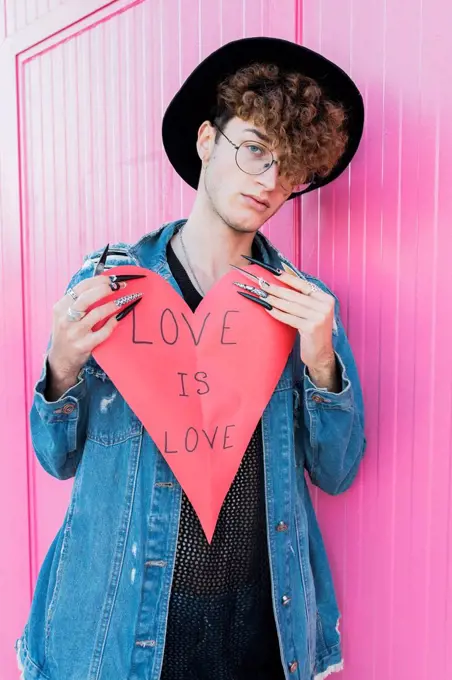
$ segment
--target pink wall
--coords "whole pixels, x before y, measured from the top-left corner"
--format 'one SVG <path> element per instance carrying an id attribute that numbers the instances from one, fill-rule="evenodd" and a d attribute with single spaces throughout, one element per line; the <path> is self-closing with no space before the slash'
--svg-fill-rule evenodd
<path id="1" fill-rule="evenodd" d="M 451 493 L 452 357 L 450 349 L 452 268 L 450 264 L 452 197 L 452 136 L 450 128 L 452 105 L 450 82 L 452 6 L 440 0 L 423 3 L 404 0 L 352 2 L 327 0 L 305 0 L 303 11 L 303 43 L 339 61 L 360 84 L 366 101 L 367 119 L 363 145 L 349 175 L 318 197 L 303 202 L 303 266 L 325 278 L 339 294 L 364 385 L 369 450 L 356 486 L 341 499 L 318 498 L 318 503 L 342 603 L 347 678 L 423 680 L 452 677 L 452 552 Z"/>
<path id="2" fill-rule="evenodd" d="M 349 171 L 331 186 L 285 208 L 266 229 L 273 241 L 304 269 L 321 277 L 340 297 L 344 319 L 360 370 L 366 403 L 368 450 L 355 487 L 335 499 L 314 490 L 315 502 L 327 544 L 340 599 L 346 668 L 343 680 L 426 680 L 452 677 L 452 662 L 446 646 L 452 639 L 452 548 L 451 495 L 452 357 L 449 347 L 452 269 L 449 265 L 452 161 L 450 72 L 452 7 L 444 0 L 421 1 L 283 0 L 118 1 L 0 0 L 0 336 L 3 388 L 0 398 L 0 526 L 3 557 L 0 568 L 0 663 L 2 680 L 17 679 L 13 645 L 25 622 L 38 569 L 65 512 L 72 482 L 57 482 L 38 466 L 28 441 L 27 422 L 32 387 L 38 375 L 50 327 L 51 309 L 86 250 L 120 239 L 132 240 L 166 220 L 188 214 L 194 194 L 175 176 L 161 149 L 160 122 L 165 106 L 180 83 L 202 57 L 225 41 L 246 35 L 268 34 L 300 41 L 337 61 L 356 79 L 366 99 L 367 117 L 363 143 Z"/>

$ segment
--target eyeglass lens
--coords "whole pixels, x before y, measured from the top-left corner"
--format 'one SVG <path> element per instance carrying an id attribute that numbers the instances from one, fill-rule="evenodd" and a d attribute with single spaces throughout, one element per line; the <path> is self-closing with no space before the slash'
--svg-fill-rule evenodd
<path id="1" fill-rule="evenodd" d="M 245 173 L 253 175 L 258 175 L 263 173 L 273 165 L 274 159 L 272 152 L 266 146 L 256 142 L 247 141 L 242 143 L 239 147 L 237 151 L 236 161 L 239 168 Z M 308 187 L 310 183 L 291 185 L 283 180 L 279 180 L 281 185 L 286 191 L 298 192 Z"/>

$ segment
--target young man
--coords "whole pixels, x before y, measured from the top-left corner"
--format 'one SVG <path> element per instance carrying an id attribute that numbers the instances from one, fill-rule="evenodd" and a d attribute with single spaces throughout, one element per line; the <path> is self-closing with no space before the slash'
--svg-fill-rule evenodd
<path id="1" fill-rule="evenodd" d="M 26 680 L 240 680 L 320 679 L 342 667 L 337 604 L 327 559 L 304 476 L 305 467 L 313 483 L 332 495 L 342 493 L 351 485 L 366 447 L 362 393 L 354 359 L 340 319 L 338 301 L 322 282 L 293 268 L 258 231 L 287 200 L 330 182 L 344 170 L 358 148 L 363 126 L 362 100 L 354 84 L 339 67 L 303 47 L 279 39 L 253 38 L 230 43 L 208 57 L 187 80 L 168 107 L 163 124 L 164 145 L 175 170 L 198 192 L 190 218 L 165 225 L 133 245 L 120 244 L 109 251 L 107 265 L 136 264 L 160 274 L 182 295 L 193 311 L 210 288 L 234 265 L 246 269 L 250 257 L 277 274 L 282 284 L 239 286 L 236 292 L 250 294 L 246 304 L 266 303 L 266 313 L 299 331 L 286 367 L 254 433 L 221 510 L 211 544 L 207 542 L 196 514 L 159 450 L 110 379 L 91 356 L 93 349 L 114 333 L 125 313 L 142 301 L 124 291 L 122 313 L 113 301 L 85 311 L 125 283 L 96 275 L 102 250 L 90 255 L 55 308 L 52 338 L 42 376 L 37 384 L 31 416 L 31 432 L 36 455 L 46 471 L 60 479 L 75 477 L 70 504 L 64 522 L 42 564 L 27 625 L 15 648 Z M 97 321 L 111 317 L 100 330 L 92 331 Z M 253 398 L 253 385 L 242 385 L 249 399 Z"/>

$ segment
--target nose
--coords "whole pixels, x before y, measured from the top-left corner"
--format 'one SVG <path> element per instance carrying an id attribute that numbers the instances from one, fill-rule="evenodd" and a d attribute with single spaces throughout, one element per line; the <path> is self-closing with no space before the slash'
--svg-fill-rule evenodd
<path id="1" fill-rule="evenodd" d="M 278 182 L 278 175 L 279 173 L 277 164 L 273 163 L 266 171 L 257 176 L 257 181 L 269 191 L 274 190 Z"/>

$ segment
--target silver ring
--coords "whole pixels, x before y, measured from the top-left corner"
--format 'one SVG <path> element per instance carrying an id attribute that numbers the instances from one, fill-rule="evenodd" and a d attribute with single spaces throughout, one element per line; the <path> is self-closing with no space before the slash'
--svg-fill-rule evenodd
<path id="1" fill-rule="evenodd" d="M 86 312 L 79 311 L 74 309 L 71 306 L 67 311 L 67 317 L 69 321 L 74 322 L 81 320 L 86 314 Z"/>
<path id="2" fill-rule="evenodd" d="M 72 288 L 68 288 L 67 293 L 67 294 L 71 296 L 71 297 L 75 302 L 78 298 L 78 297 L 74 290 Z"/>
<path id="3" fill-rule="evenodd" d="M 311 295 L 314 291 L 315 292 L 320 290 L 318 286 L 317 285 L 312 283 L 313 282 L 308 282 L 311 289 L 310 293 L 307 294 Z"/>

